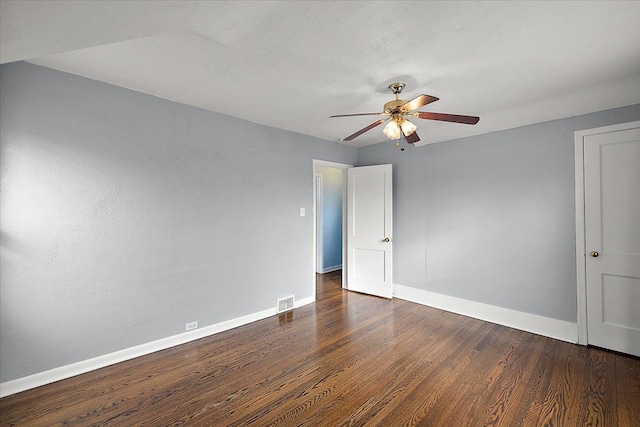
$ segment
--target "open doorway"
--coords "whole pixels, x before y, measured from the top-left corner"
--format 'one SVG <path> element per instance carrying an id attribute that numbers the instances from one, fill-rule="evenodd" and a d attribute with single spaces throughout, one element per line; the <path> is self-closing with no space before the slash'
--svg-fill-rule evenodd
<path id="1" fill-rule="evenodd" d="M 346 169 L 352 167 L 351 165 L 313 159 L 313 205 L 314 227 L 313 251 L 314 255 L 314 275 L 331 273 L 335 275 L 341 270 L 341 287 L 346 288 L 346 260 L 345 256 L 346 218 Z"/>
<path id="2" fill-rule="evenodd" d="M 316 168 L 316 273 L 321 274 L 342 270 L 342 225 L 343 221 L 342 208 L 343 186 L 343 169 L 322 166 Z"/>

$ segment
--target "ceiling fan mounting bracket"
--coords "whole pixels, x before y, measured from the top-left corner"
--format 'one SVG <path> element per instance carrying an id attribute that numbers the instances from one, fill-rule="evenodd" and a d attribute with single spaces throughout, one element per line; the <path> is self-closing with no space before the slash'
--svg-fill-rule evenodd
<path id="1" fill-rule="evenodd" d="M 389 88 L 393 94 L 397 95 L 400 94 L 405 87 L 407 85 L 403 82 L 395 82 L 391 84 L 390 83 Z"/>

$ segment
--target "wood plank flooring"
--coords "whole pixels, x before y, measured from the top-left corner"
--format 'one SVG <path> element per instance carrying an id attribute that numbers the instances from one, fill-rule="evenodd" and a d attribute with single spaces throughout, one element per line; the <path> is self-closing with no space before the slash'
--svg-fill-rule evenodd
<path id="1" fill-rule="evenodd" d="M 69 425 L 80 426 L 406 426 L 567 426 L 640 426 L 640 359 L 596 349 L 578 346 L 400 300 L 386 300 L 341 290 L 339 272 L 318 276 L 318 299 L 316 303 L 226 332 L 15 395 L 0 399 L 0 426 L 38 426 Z"/>

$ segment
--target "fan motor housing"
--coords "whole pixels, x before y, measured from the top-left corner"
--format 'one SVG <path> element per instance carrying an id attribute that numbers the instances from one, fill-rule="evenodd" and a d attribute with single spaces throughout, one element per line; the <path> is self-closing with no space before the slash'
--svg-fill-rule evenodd
<path id="1" fill-rule="evenodd" d="M 408 102 L 405 100 L 397 99 L 391 101 L 384 104 L 384 113 L 386 114 L 390 114 L 399 113 L 400 111 L 400 107 Z"/>

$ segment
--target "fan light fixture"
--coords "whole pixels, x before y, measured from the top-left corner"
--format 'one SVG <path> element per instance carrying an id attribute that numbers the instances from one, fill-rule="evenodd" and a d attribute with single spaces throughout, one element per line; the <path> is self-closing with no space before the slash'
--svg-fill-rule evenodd
<path id="1" fill-rule="evenodd" d="M 417 128 L 415 125 L 407 120 L 403 120 L 402 124 L 400 126 L 403 132 L 406 137 L 414 133 Z"/>
<path id="2" fill-rule="evenodd" d="M 383 130 L 384 134 L 389 138 L 393 140 L 400 139 L 403 133 L 407 137 L 414 133 L 416 131 L 417 127 L 412 123 L 407 120 L 401 118 L 399 119 L 394 119 L 389 122 Z"/>
<path id="3" fill-rule="evenodd" d="M 384 127 L 383 131 L 386 136 L 391 139 L 400 139 L 401 135 L 402 135 L 401 130 L 396 121 L 397 120 L 392 120 Z"/>

